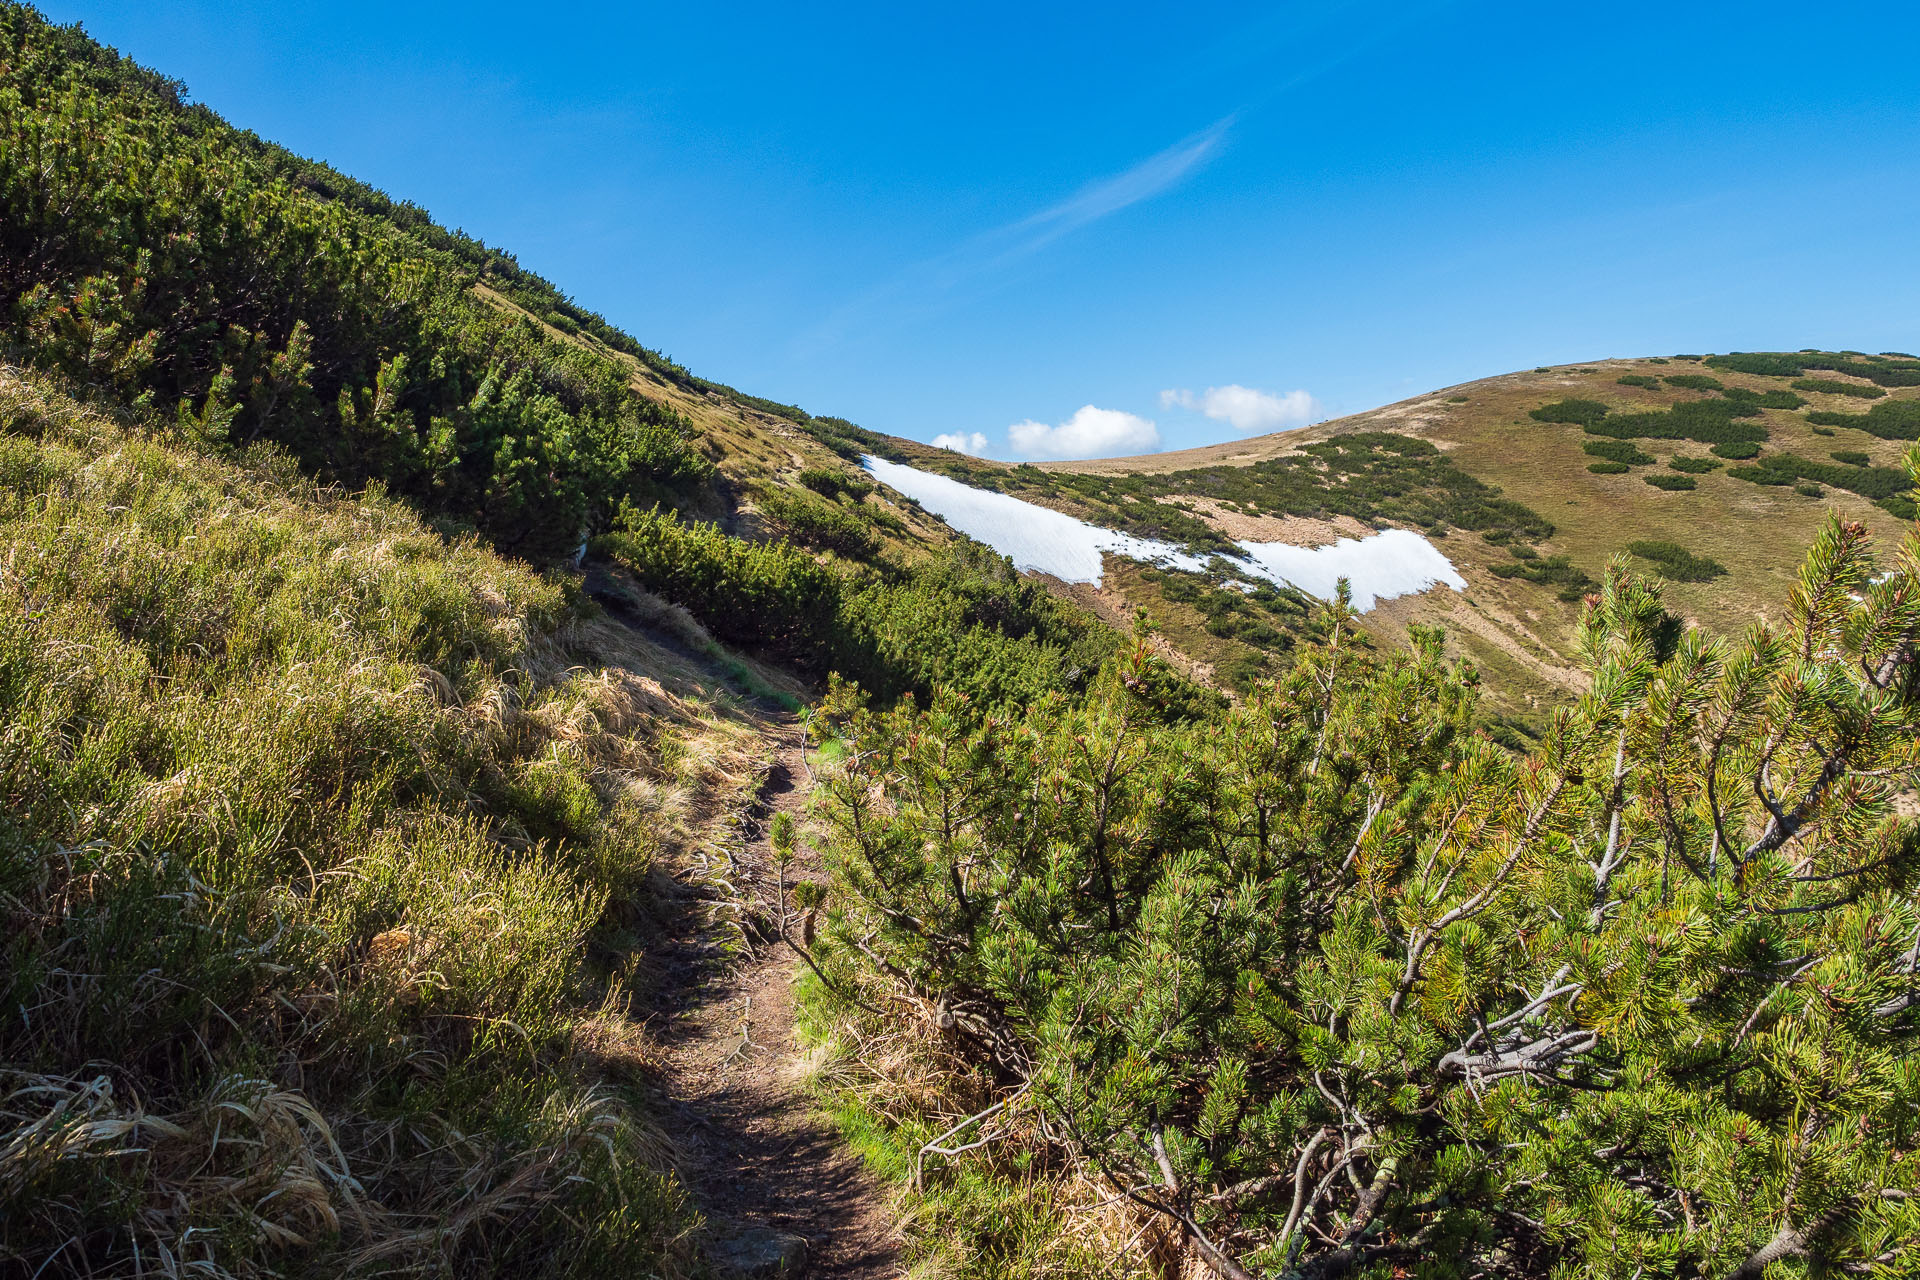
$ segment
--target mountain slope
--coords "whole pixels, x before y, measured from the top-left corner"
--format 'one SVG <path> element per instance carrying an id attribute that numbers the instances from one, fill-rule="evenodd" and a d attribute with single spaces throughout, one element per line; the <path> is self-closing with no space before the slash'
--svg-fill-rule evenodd
<path id="1" fill-rule="evenodd" d="M 1400 636 L 1409 625 L 1440 624 L 1489 677 L 1496 706 L 1523 719 L 1580 686 L 1572 642 L 1579 601 L 1616 553 L 1667 579 L 1667 600 L 1680 617 L 1728 635 L 1742 631 L 1765 601 L 1782 599 L 1805 547 L 1830 509 L 1886 537 L 1904 527 L 1900 456 L 1916 434 L 1918 364 L 1909 358 L 1803 353 L 1769 357 L 1782 372 L 1761 373 L 1761 357 L 1686 357 L 1607 360 L 1478 380 L 1309 428 L 1166 454 L 1015 467 L 909 446 L 903 452 L 916 464 L 1103 523 L 1207 549 L 1241 538 L 1319 544 L 1393 525 L 1421 529 L 1450 557 L 1470 585 L 1464 595 L 1443 588 L 1385 603 L 1365 623 L 1382 640 Z M 1248 662 L 1251 648 L 1164 575 L 1123 563 L 1113 565 L 1104 591 L 1110 615 L 1145 606 L 1193 656 L 1214 666 Z M 1707 414 L 1697 439 L 1661 438 L 1676 411 Z M 1434 446 L 1430 458 L 1404 459 L 1408 439 Z M 1600 435 L 1577 420 L 1603 408 L 1609 415 Z M 1720 434 L 1756 437 L 1715 446 Z"/>
<path id="2" fill-rule="evenodd" d="M 1414 1268 L 1503 1277 L 1757 1274 L 1770 1260 L 1893 1275 L 1916 1269 L 1920 835 L 1904 816 L 1920 739 L 1920 532 L 1886 558 L 1867 527 L 1912 510 L 1887 450 L 1915 435 L 1920 360 L 1781 353 L 1550 371 L 1506 399 L 1495 381 L 1219 456 L 1045 469 L 973 462 L 704 381 L 578 307 L 502 253 L 185 103 L 181 88 L 16 5 L 0 5 L 0 487 L 0 1019 L 0 1269 L 34 1275 L 711 1275 L 757 1247 L 791 1260 L 812 1233 L 817 1274 L 957 1276 L 1345 1274 Z M 861 471 L 863 453 L 908 460 L 1206 553 L 1259 538 L 1419 529 L 1468 570 L 1468 590 L 1411 596 L 1359 619 L 1214 559 L 1182 570 L 1114 560 L 1099 591 L 1025 577 Z M 1875 503 L 1820 527 L 1776 628 L 1731 644 L 1676 626 L 1653 584 L 1599 563 L 1617 541 L 1735 623 L 1820 484 Z M 1766 500 L 1733 547 L 1695 537 L 1747 499 Z M 905 1202 L 894 1223 L 852 1148 Z M 848 1141 L 810 1114 L 824 1092 Z"/>
<path id="3" fill-rule="evenodd" d="M 627 959 L 655 948 L 673 876 L 690 876 L 750 803 L 761 730 L 739 696 L 669 633 L 652 637 L 571 606 L 566 585 L 467 541 L 448 542 L 391 499 L 346 497 L 269 458 L 226 461 L 78 405 L 41 380 L 0 368 L 0 709 L 9 745 L 0 758 L 0 901 L 7 1015 L 0 1024 L 0 1263 L 31 1274 L 113 1273 L 169 1256 L 192 1274 L 245 1275 L 323 1256 L 348 1267 L 599 1275 L 611 1266 L 679 1276 L 694 1269 L 697 1217 L 670 1168 L 672 1149 L 643 1084 L 658 1051 L 644 1026 L 657 993 Z"/>

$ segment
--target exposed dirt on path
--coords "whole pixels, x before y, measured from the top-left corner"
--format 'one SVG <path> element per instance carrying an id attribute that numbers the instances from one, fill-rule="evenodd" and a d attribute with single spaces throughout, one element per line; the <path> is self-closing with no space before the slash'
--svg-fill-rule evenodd
<path id="1" fill-rule="evenodd" d="M 801 1237 L 808 1243 L 804 1275 L 822 1280 L 887 1280 L 900 1274 L 894 1228 L 884 1192 L 809 1095 L 794 1020 L 793 983 L 799 963 L 788 946 L 772 937 L 783 917 L 781 883 L 770 840 L 774 814 L 785 812 L 799 820 L 809 785 L 801 731 L 791 720 L 769 719 L 766 741 L 772 756 L 755 806 L 745 816 L 727 875 L 734 899 L 745 911 L 744 932 L 713 911 L 692 912 L 666 955 L 659 1038 L 664 1052 L 663 1084 L 671 1101 L 668 1119 L 684 1155 L 683 1172 L 708 1217 L 716 1246 L 757 1226 Z M 802 839 L 784 881 L 823 878 L 814 855 Z"/>

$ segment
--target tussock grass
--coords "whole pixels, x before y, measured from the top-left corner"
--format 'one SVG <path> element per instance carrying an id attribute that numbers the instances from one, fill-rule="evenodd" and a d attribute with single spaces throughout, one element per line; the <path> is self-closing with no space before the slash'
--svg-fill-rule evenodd
<path id="1" fill-rule="evenodd" d="M 316 485 L 272 454 L 219 462 L 92 412 L 11 370 L 0 372 L 0 914 L 0 1267 L 47 1274 L 262 1275 L 331 1258 L 341 1270 L 522 1274 L 686 1273 L 690 1211 L 668 1171 L 669 1144 L 632 1091 L 651 1052 L 624 1012 L 665 851 L 697 838 L 728 787 L 745 785 L 744 728 L 721 717 L 667 651 L 581 611 L 567 586 L 467 542 L 448 543 L 377 492 L 354 498 Z"/>
<path id="2" fill-rule="evenodd" d="M 1155 1256 L 1143 1237 L 1160 1229 L 1104 1189 L 1087 1171 L 1064 1167 L 1033 1113 L 1014 1106 L 942 1144 L 941 1135 L 990 1103 L 993 1081 L 954 1050 L 939 1028 L 939 1011 L 925 1004 L 903 1005 L 884 1018 L 846 1011 L 809 975 L 800 986 L 801 1033 L 810 1043 L 811 1084 L 846 1139 L 875 1174 L 892 1187 L 912 1275 L 967 1280 L 1070 1280 L 1148 1276 Z M 956 1156 L 922 1153 L 924 1145 L 960 1146 L 991 1139 Z M 1169 1238 L 1161 1262 L 1178 1257 Z"/>

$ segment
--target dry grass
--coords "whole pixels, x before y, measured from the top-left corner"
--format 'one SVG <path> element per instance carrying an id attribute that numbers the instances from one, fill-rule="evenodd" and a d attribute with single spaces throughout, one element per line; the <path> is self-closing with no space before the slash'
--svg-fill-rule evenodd
<path id="1" fill-rule="evenodd" d="M 1173 1275 L 1181 1260 L 1169 1237 L 1085 1168 L 1070 1166 L 1047 1135 L 1036 1111 L 1015 1103 L 939 1146 L 981 1144 L 953 1157 L 922 1150 L 997 1098 L 986 1076 L 946 1042 L 933 1006 L 895 995 L 884 1018 L 841 1008 L 816 987 L 808 995 L 806 1032 L 813 1044 L 807 1063 L 812 1085 L 828 1102 L 845 1134 L 873 1167 L 899 1187 L 898 1221 L 913 1258 L 912 1276 L 1069 1280 L 1076 1277 L 1155 1278 Z"/>
<path id="2" fill-rule="evenodd" d="M 32 1274 L 259 1276 L 318 1266 L 351 1274 L 691 1274 L 694 1217 L 670 1171 L 674 1150 L 643 1099 L 656 1051 L 627 1012 L 664 908 L 722 843 L 754 786 L 757 723 L 694 650 L 698 628 L 661 610 L 662 642 L 568 605 L 566 588 L 469 543 L 448 544 L 395 504 L 318 487 L 268 455 L 218 462 L 86 409 L 10 369 L 0 373 L 0 803 L 0 1267 Z"/>
<path id="3" fill-rule="evenodd" d="M 1577 397 L 1599 400 L 1624 410 L 1655 410 L 1698 393 L 1618 385 L 1619 377 L 1698 371 L 1694 364 L 1615 359 L 1481 379 L 1305 429 L 1159 455 L 1047 464 L 1047 469 L 1100 475 L 1157 474 L 1213 465 L 1245 465 L 1293 452 L 1305 444 L 1357 431 L 1393 431 L 1430 440 L 1464 470 L 1552 521 L 1558 532 L 1539 548 L 1543 555 L 1562 554 L 1596 577 L 1608 558 L 1633 539 L 1669 540 L 1724 564 L 1730 573 L 1711 582 L 1669 584 L 1667 601 L 1683 618 L 1734 635 L 1771 601 L 1784 599 L 1803 554 L 1829 508 L 1885 537 L 1897 537 L 1902 522 L 1862 497 L 1833 488 L 1818 499 L 1739 481 L 1722 470 L 1699 476 L 1694 492 L 1664 492 L 1644 483 L 1642 468 L 1615 477 L 1589 474 L 1580 426 L 1534 422 L 1527 412 L 1553 400 Z M 1565 698 L 1577 606 L 1557 599 L 1555 590 L 1490 573 L 1508 554 L 1469 535 L 1456 535 L 1440 545 L 1470 584 L 1464 599 L 1443 588 L 1385 606 L 1365 622 L 1382 643 L 1399 643 L 1409 622 L 1445 625 L 1455 652 L 1474 661 L 1489 677 L 1490 708 L 1525 720 Z M 1766 449 L 1822 459 L 1837 445 L 1866 452 L 1874 466 L 1897 466 L 1904 445 L 1843 429 L 1844 440 L 1820 437 L 1799 411 L 1765 410 L 1763 419 L 1773 436 Z M 1130 603 L 1145 605 L 1166 623 L 1169 635 L 1199 661 L 1216 664 L 1239 655 L 1240 646 L 1207 635 L 1195 616 L 1136 583 L 1129 594 L 1116 574 Z M 1657 472 L 1675 454 L 1702 455 L 1706 446 L 1687 442 L 1641 440 L 1636 444 L 1658 458 Z M 1790 380 L 1714 371 L 1724 385 L 1761 391 L 1782 389 Z M 1807 408 L 1855 413 L 1862 402 L 1839 394 L 1810 392 Z M 1226 533 L 1238 527 L 1202 504 L 1202 510 Z M 1920 390 L 1892 389 L 1892 399 L 1920 397 Z"/>

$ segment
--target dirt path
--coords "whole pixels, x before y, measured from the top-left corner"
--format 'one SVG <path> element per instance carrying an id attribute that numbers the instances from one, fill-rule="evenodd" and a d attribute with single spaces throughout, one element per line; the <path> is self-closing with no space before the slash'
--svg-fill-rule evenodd
<path id="1" fill-rule="evenodd" d="M 901 1274 L 886 1195 L 808 1095 L 794 1023 L 793 981 L 799 962 L 784 943 L 759 939 L 749 924 L 747 951 L 738 949 L 739 932 L 711 911 L 691 913 L 667 955 L 668 981 L 662 984 L 666 1088 L 677 1140 L 685 1153 L 684 1172 L 710 1221 L 714 1258 L 725 1266 L 729 1249 L 745 1247 L 763 1259 L 746 1274 L 801 1274 L 821 1280 L 888 1280 Z M 773 755 L 757 806 L 747 814 L 729 874 L 734 895 L 750 919 L 780 920 L 780 893 L 770 840 L 773 816 L 784 811 L 800 819 L 809 783 L 799 727 L 789 719 L 769 719 L 767 743 Z M 771 1259 L 794 1242 L 779 1237 L 799 1237 L 807 1244 L 804 1271 L 783 1270 Z M 786 880 L 823 878 L 804 839 Z"/>

